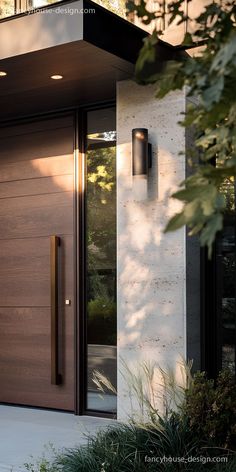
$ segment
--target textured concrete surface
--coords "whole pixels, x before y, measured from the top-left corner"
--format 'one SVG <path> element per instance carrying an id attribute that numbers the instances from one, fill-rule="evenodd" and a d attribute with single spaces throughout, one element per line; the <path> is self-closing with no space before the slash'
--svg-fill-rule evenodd
<path id="1" fill-rule="evenodd" d="M 37 460 L 44 452 L 48 458 L 53 453 L 45 447 L 51 444 L 58 450 L 72 447 L 76 445 L 87 443 L 86 435 L 93 434 L 101 428 L 105 428 L 111 423 L 116 424 L 115 421 L 99 418 L 84 416 L 76 416 L 72 414 L 50 411 L 41 410 L 0 405 L 0 472 L 21 472 L 25 471 L 24 464 L 31 462 L 32 457 Z"/>
<path id="2" fill-rule="evenodd" d="M 184 229 L 164 235 L 163 231 L 169 218 L 180 209 L 179 201 L 168 198 L 177 188 L 178 184 L 185 178 L 185 155 L 179 155 L 180 151 L 185 151 L 185 131 L 178 123 L 182 118 L 181 114 L 185 109 L 185 91 L 178 91 L 161 100 L 155 99 L 155 90 L 152 86 L 142 87 L 131 81 L 123 81 L 118 84 L 117 113 L 118 142 L 117 157 L 118 225 L 118 354 L 119 362 L 118 385 L 118 419 L 126 418 L 132 411 L 128 381 L 123 364 L 127 364 L 133 373 L 138 372 L 141 361 L 158 363 L 162 368 L 172 368 L 178 381 L 183 382 L 180 366 L 181 358 L 186 358 L 186 237 Z M 131 141 L 132 128 L 147 127 L 149 131 L 149 140 L 153 146 L 153 165 L 146 180 L 132 176 Z M 162 396 L 158 370 L 156 370 L 155 391 Z M 162 398 L 156 398 L 160 410 L 163 405 Z"/>

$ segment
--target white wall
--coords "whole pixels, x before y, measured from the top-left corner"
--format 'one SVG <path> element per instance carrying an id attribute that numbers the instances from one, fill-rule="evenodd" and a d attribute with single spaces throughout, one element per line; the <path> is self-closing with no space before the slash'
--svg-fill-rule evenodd
<path id="1" fill-rule="evenodd" d="M 118 419 L 125 419 L 131 412 L 125 369 L 122 365 L 123 361 L 135 372 L 140 361 L 152 361 L 159 364 L 162 368 L 171 367 L 175 370 L 177 378 L 181 377 L 178 361 L 186 357 L 186 330 L 185 229 L 164 235 L 163 230 L 168 220 L 179 208 L 179 202 L 169 199 L 169 195 L 174 191 L 185 176 L 185 156 L 178 153 L 185 149 L 185 138 L 184 129 L 177 124 L 185 107 L 185 92 L 174 92 L 161 101 L 154 98 L 155 90 L 152 86 L 141 87 L 131 81 L 118 82 L 117 99 L 117 124 L 118 136 L 117 159 L 118 225 L 118 355 L 119 359 L 118 370 Z M 153 166 L 146 181 L 132 176 L 131 167 L 131 129 L 137 127 L 145 127 L 149 129 L 150 141 L 153 146 Z"/>

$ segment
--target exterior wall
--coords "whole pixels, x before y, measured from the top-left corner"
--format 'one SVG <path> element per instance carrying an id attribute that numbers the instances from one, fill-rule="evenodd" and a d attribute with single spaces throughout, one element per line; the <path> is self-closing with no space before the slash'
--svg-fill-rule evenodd
<path id="1" fill-rule="evenodd" d="M 180 113 L 185 110 L 185 92 L 176 92 L 161 100 L 155 99 L 155 90 L 152 86 L 142 87 L 131 81 L 118 82 L 117 99 L 117 129 L 118 133 L 117 170 L 118 214 L 118 419 L 125 419 L 131 412 L 131 408 L 125 364 L 134 372 L 139 372 L 138 364 L 143 361 L 159 364 L 161 368 L 171 367 L 176 375 L 177 380 L 181 382 L 181 370 L 179 362 L 182 358 L 186 359 L 187 342 L 186 337 L 186 238 L 184 229 L 164 235 L 163 230 L 169 218 L 180 208 L 179 202 L 168 198 L 185 176 L 185 156 L 178 153 L 185 149 L 185 131 L 178 124 Z M 153 165 L 146 180 L 131 176 L 131 129 L 137 127 L 145 127 L 149 129 L 149 140 L 153 146 Z M 160 380 L 156 371 L 156 382 Z M 158 400 L 160 409 L 163 401 Z"/>

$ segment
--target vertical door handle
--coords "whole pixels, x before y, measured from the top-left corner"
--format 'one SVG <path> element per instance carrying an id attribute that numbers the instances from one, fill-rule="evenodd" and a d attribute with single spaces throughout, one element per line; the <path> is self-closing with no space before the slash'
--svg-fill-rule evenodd
<path id="1" fill-rule="evenodd" d="M 60 238 L 54 235 L 50 237 L 50 253 L 51 287 L 51 385 L 60 385 L 61 381 L 60 375 L 58 370 L 59 368 L 58 361 L 59 357 L 58 326 L 58 248 L 60 244 Z"/>

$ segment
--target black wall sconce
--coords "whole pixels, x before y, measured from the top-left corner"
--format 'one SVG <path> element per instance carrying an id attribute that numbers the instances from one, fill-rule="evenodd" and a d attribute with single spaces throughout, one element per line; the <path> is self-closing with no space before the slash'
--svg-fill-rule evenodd
<path id="1" fill-rule="evenodd" d="M 132 165 L 133 175 L 147 175 L 148 169 L 152 167 L 152 145 L 148 141 L 148 129 L 144 128 L 136 128 L 132 130 Z"/>

